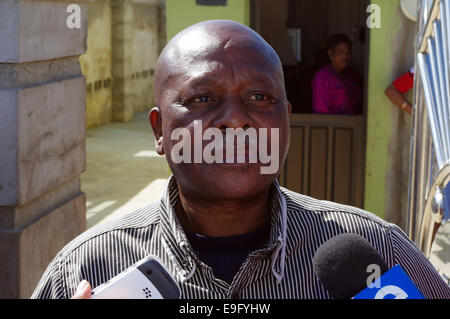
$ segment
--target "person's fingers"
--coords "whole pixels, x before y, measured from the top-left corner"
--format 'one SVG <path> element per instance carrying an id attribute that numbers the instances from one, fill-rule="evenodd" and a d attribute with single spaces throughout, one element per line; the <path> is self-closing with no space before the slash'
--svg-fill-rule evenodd
<path id="1" fill-rule="evenodd" d="M 412 107 L 411 106 L 409 107 L 406 108 L 407 113 L 412 114 Z"/>
<path id="2" fill-rule="evenodd" d="M 91 295 L 91 288 L 90 284 L 86 280 L 82 280 L 78 286 L 76 291 L 74 295 L 71 299 L 90 299 Z"/>

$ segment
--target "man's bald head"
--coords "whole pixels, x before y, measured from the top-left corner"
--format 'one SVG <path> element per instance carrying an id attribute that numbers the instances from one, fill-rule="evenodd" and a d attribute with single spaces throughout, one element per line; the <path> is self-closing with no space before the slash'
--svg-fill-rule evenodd
<path id="1" fill-rule="evenodd" d="M 233 51 L 237 60 L 239 57 L 238 52 L 253 50 L 254 54 L 264 58 L 271 67 L 282 75 L 282 67 L 278 56 L 272 47 L 257 33 L 251 29 L 239 23 L 228 20 L 209 20 L 192 25 L 185 29 L 172 38 L 161 53 L 157 63 L 155 72 L 154 93 L 156 105 L 160 106 L 160 99 L 161 93 L 170 79 L 184 74 L 187 68 L 193 69 L 203 61 L 214 60 L 214 56 L 226 54 Z"/>
<path id="2" fill-rule="evenodd" d="M 238 23 L 225 20 L 212 20 L 195 24 L 176 35 L 165 47 L 157 63 L 155 75 L 155 99 L 156 105 L 149 114 L 149 120 L 155 134 L 157 154 L 165 155 L 183 196 L 194 198 L 203 198 L 205 203 L 211 200 L 236 200 L 256 196 L 267 192 L 277 176 L 282 163 L 286 157 L 289 143 L 289 115 L 291 107 L 286 96 L 282 67 L 278 56 L 269 44 L 251 29 Z M 207 142 L 209 133 L 226 132 L 230 129 L 238 129 L 262 134 L 259 143 L 267 146 L 266 153 L 260 153 L 258 162 L 238 163 L 234 147 L 225 145 L 224 135 L 211 137 L 222 146 L 214 150 L 214 157 L 221 160 L 211 162 L 199 158 L 211 147 Z M 262 174 L 262 167 L 268 163 L 263 155 L 270 153 L 270 166 L 275 170 Z M 250 159 L 250 142 L 246 142 L 246 155 Z M 184 132 L 182 137 L 176 137 L 180 130 Z M 228 156 L 234 164 L 223 159 Z M 228 154 L 232 149 L 235 156 Z M 201 128 L 195 125 L 201 122 Z"/>

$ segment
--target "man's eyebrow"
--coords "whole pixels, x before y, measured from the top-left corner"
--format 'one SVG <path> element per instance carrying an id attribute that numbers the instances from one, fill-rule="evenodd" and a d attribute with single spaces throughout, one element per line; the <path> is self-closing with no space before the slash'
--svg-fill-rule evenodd
<path id="1" fill-rule="evenodd" d="M 213 84 L 217 84 L 219 82 L 217 78 L 211 75 L 209 76 L 203 76 L 194 78 L 187 81 L 186 80 L 186 85 L 187 85 L 192 88 L 200 86 L 204 86 Z"/>
<path id="2" fill-rule="evenodd" d="M 252 81 L 257 82 L 263 84 L 267 84 L 272 85 L 274 84 L 274 80 L 272 78 L 265 76 L 254 76 L 253 78 L 252 76 Z"/>
<path id="3" fill-rule="evenodd" d="M 215 74 L 208 74 L 206 75 L 200 76 L 189 79 L 187 81 L 183 81 L 183 85 L 180 92 L 187 92 L 192 90 L 198 87 L 212 85 L 221 85 L 221 80 L 213 75 Z M 265 74 L 254 74 L 251 78 L 251 82 L 254 84 L 258 84 L 268 86 L 277 86 L 277 81 L 269 76 Z M 168 83 L 173 80 L 180 80 L 180 75 L 170 75 L 165 79 L 164 84 L 163 90 L 167 88 Z"/>
<path id="4" fill-rule="evenodd" d="M 200 76 L 202 77 L 198 77 L 184 81 L 178 93 L 191 91 L 197 87 L 201 86 L 205 86 L 213 84 L 217 84 L 218 82 L 217 78 L 216 78 L 212 76 Z M 161 89 L 162 92 L 166 90 L 169 86 L 171 81 L 179 81 L 180 79 L 180 75 L 178 74 L 171 74 L 165 78 L 162 84 Z"/>

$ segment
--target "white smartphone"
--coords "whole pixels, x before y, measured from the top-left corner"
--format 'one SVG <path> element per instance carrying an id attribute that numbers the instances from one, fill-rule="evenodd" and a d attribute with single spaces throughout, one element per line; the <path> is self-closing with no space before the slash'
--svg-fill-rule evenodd
<path id="1" fill-rule="evenodd" d="M 141 260 L 113 278 L 92 290 L 92 299 L 180 299 L 181 292 L 176 282 L 169 272 L 157 258 L 152 255 Z"/>

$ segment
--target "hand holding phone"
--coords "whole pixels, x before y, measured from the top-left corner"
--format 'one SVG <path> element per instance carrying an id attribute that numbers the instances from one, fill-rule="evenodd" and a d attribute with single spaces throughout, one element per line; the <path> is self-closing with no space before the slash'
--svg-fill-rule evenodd
<path id="1" fill-rule="evenodd" d="M 74 295 L 70 298 L 73 299 L 90 299 L 91 297 L 91 289 L 92 291 L 90 284 L 86 280 L 82 280 L 79 284 Z"/>
<path id="2" fill-rule="evenodd" d="M 91 293 L 91 299 L 176 299 L 180 298 L 181 292 L 177 284 L 168 271 L 159 260 L 154 257 L 149 256 L 138 262 L 123 272 L 114 277 L 107 282 L 95 288 Z M 88 293 L 77 294 L 72 298 L 81 299 Z"/>

